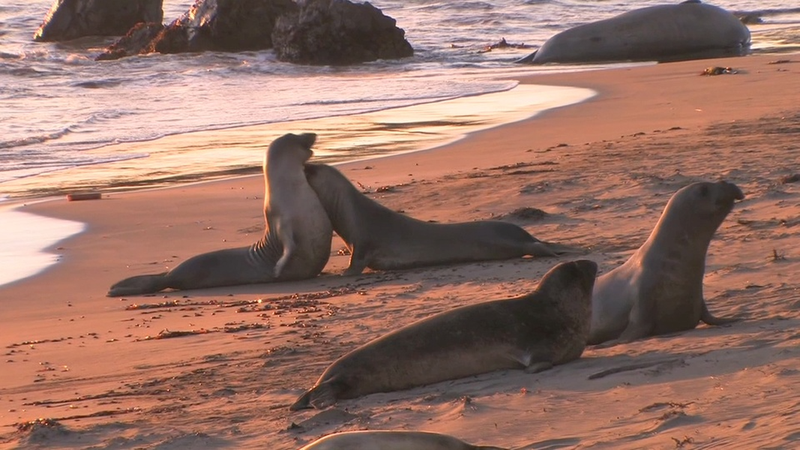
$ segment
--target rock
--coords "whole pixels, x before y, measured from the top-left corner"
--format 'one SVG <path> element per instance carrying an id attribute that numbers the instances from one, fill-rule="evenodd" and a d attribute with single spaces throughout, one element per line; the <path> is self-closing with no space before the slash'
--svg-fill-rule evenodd
<path id="1" fill-rule="evenodd" d="M 34 41 L 64 41 L 86 36 L 123 36 L 136 24 L 140 22 L 153 22 L 160 23 L 163 19 L 162 0 L 55 0 L 44 21 L 34 35 Z"/>
<path id="2" fill-rule="evenodd" d="M 163 32 L 157 36 L 152 45 L 153 50 L 162 53 L 196 52 L 213 50 L 218 51 L 236 51 L 268 49 L 272 47 L 272 32 L 276 21 L 281 15 L 297 11 L 298 5 L 291 0 L 197 0 L 188 12 L 165 28 Z"/>
<path id="3" fill-rule="evenodd" d="M 323 65 L 344 65 L 383 59 L 397 59 L 413 55 L 413 49 L 404 36 L 404 30 L 397 27 L 394 19 L 385 15 L 369 3 L 356 4 L 345 0 L 308 0 L 301 4 L 299 12 L 279 17 L 272 34 L 274 50 L 279 60 L 296 63 Z"/>
<path id="4" fill-rule="evenodd" d="M 96 57 L 96 60 L 115 60 L 120 58 L 148 52 L 151 43 L 156 36 L 165 29 L 163 24 L 150 22 L 152 23 L 138 23 L 124 36 L 119 40 L 111 45 L 105 52 Z"/>

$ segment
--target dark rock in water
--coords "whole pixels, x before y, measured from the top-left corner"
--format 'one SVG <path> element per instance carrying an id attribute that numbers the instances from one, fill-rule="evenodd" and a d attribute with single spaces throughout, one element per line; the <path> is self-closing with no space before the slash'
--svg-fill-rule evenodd
<path id="1" fill-rule="evenodd" d="M 149 52 L 148 50 L 153 39 L 165 28 L 163 24 L 159 23 L 138 23 L 124 36 L 119 40 L 113 44 L 103 53 L 96 58 L 96 60 L 115 60 L 120 58 Z"/>
<path id="2" fill-rule="evenodd" d="M 272 39 L 275 52 L 279 60 L 296 63 L 324 65 L 344 65 L 383 59 L 396 59 L 413 55 L 413 49 L 404 36 L 404 30 L 397 27 L 394 19 L 385 15 L 369 3 L 357 4 L 344 0 L 309 0 L 302 3 L 298 13 L 280 17 L 273 30 Z"/>
<path id="3" fill-rule="evenodd" d="M 298 5 L 291 0 L 197 0 L 188 12 L 170 24 L 154 41 L 152 46 L 155 51 L 162 53 L 196 52 L 212 50 L 221 51 L 236 51 L 268 49 L 272 47 L 272 33 L 276 20 L 282 15 L 297 11 Z"/>
<path id="4" fill-rule="evenodd" d="M 140 22 L 163 22 L 162 0 L 55 0 L 43 23 L 34 35 L 34 41 L 64 41 L 86 36 L 122 36 L 136 24 Z"/>
<path id="5" fill-rule="evenodd" d="M 146 29 L 140 26 L 130 31 L 128 35 L 116 42 L 96 59 L 115 59 L 136 54 L 157 53 L 169 54 L 189 52 L 262 50 L 272 47 L 272 30 L 279 16 L 298 11 L 298 5 L 293 0 L 197 0 L 188 12 L 168 25 L 158 28 L 154 25 L 148 24 Z"/>
<path id="6" fill-rule="evenodd" d="M 175 21 L 161 30 L 145 49 L 144 53 L 160 53 L 167 54 L 180 53 L 194 51 L 201 51 L 210 47 L 210 44 L 201 37 L 205 34 L 199 30 L 190 28 L 179 23 L 179 20 Z M 190 49 L 190 34 L 192 35 L 195 49 Z"/>

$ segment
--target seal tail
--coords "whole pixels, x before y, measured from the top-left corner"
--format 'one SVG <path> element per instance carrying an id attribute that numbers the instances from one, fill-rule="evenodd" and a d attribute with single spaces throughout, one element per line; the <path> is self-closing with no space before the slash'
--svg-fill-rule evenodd
<path id="1" fill-rule="evenodd" d="M 109 290 L 107 294 L 108 297 L 145 294 L 157 292 L 170 287 L 166 272 L 153 275 L 144 275 L 136 276 L 124 279 L 114 284 Z"/>
<path id="2" fill-rule="evenodd" d="M 740 320 L 739 318 L 725 318 L 713 316 L 708 309 L 704 300 L 703 303 L 703 310 L 701 314 L 701 321 L 708 325 L 721 326 L 736 322 Z"/>
<path id="3" fill-rule="evenodd" d="M 300 396 L 289 408 L 290 411 L 296 411 L 304 409 L 308 409 L 312 408 L 310 401 L 313 390 L 312 388 Z"/>
<path id="4" fill-rule="evenodd" d="M 336 391 L 332 383 L 327 381 L 312 388 L 299 397 L 297 401 L 289 407 L 291 411 L 310 408 L 323 409 L 333 405 L 336 403 Z"/>
<path id="5" fill-rule="evenodd" d="M 533 61 L 535 57 L 538 52 L 538 50 L 535 51 L 529 55 L 519 59 L 515 60 L 514 63 L 519 64 L 533 64 Z"/>
<path id="6" fill-rule="evenodd" d="M 526 244 L 524 249 L 525 254 L 537 257 L 550 257 L 567 254 L 582 254 L 586 252 L 583 249 L 549 242 L 537 241 Z"/>

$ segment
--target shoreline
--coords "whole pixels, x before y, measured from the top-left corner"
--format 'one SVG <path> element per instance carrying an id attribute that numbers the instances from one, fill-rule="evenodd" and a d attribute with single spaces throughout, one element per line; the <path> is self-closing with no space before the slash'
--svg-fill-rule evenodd
<path id="1" fill-rule="evenodd" d="M 324 162 L 361 161 L 385 156 L 435 148 L 458 140 L 466 135 L 506 123 L 524 120 L 551 108 L 580 102 L 593 95 L 588 90 L 566 86 L 518 85 L 506 90 L 355 114 L 216 129 L 174 134 L 152 140 L 122 143 L 84 151 L 108 155 L 148 155 L 141 157 L 130 157 L 117 161 L 81 166 L 4 181 L 0 186 L 9 201 L 22 201 L 84 190 L 97 190 L 107 193 L 124 192 L 143 188 L 176 186 L 196 182 L 250 175 L 260 175 L 260 162 L 264 148 L 275 138 L 285 133 L 315 130 L 320 137 L 315 148 L 315 157 Z M 604 66 L 588 66 L 577 70 L 603 70 Z M 517 77 L 509 76 L 508 81 L 513 82 Z M 502 108 L 488 109 L 499 104 Z"/>
<path id="2" fill-rule="evenodd" d="M 746 194 L 711 241 L 703 288 L 712 314 L 746 319 L 730 327 L 702 327 L 683 333 L 604 349 L 588 348 L 580 360 L 536 375 L 510 370 L 405 391 L 353 399 L 324 411 L 289 412 L 286 407 L 338 356 L 401 325 L 455 306 L 527 293 L 558 258 L 522 259 L 340 277 L 348 261 L 335 237 L 330 261 L 321 277 L 297 282 L 172 292 L 132 298 L 106 298 L 107 287 L 126 276 L 160 271 L 201 252 L 252 244 L 263 232 L 263 180 L 255 176 L 161 189 L 120 193 L 92 202 L 54 201 L 23 206 L 22 211 L 89 224 L 86 231 L 58 244 L 61 263 L 34 277 L 0 288 L 6 357 L 0 381 L 0 449 L 30 446 L 113 445 L 258 448 L 295 449 L 329 433 L 359 429 L 414 429 L 446 433 L 476 444 L 514 447 L 556 445 L 622 449 L 675 447 L 676 440 L 706 446 L 793 446 L 800 424 L 792 414 L 800 382 L 794 362 L 800 355 L 796 342 L 800 318 L 796 305 L 800 214 L 800 183 L 793 181 L 800 165 L 797 141 L 800 110 L 787 93 L 800 91 L 800 54 L 682 62 L 612 71 L 528 77 L 522 83 L 586 86 L 599 94 L 580 105 L 553 109 L 530 119 L 481 131 L 439 148 L 338 166 L 348 178 L 363 185 L 380 203 L 423 220 L 458 221 L 507 217 L 543 240 L 579 246 L 606 271 L 618 265 L 647 238 L 672 192 L 695 180 L 724 178 L 738 184 Z M 586 382 L 591 374 L 640 361 L 660 359 L 680 361 Z M 15 426 L 38 418 L 52 418 L 62 429 L 39 427 L 36 432 L 17 431 Z M 741 73 L 711 77 L 699 76 L 707 66 L 731 66 Z M 515 217 L 513 212 L 528 206 L 547 212 L 542 220 Z M 165 330 L 188 333 L 181 338 L 157 338 Z M 396 189 L 376 195 L 376 187 L 390 185 Z"/>

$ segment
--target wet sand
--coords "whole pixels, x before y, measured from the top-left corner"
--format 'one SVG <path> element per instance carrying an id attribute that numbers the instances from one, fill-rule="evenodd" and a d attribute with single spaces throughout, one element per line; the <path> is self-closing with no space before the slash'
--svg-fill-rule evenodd
<path id="1" fill-rule="evenodd" d="M 714 315 L 745 319 L 728 327 L 700 326 L 692 331 L 605 348 L 588 348 L 580 360 L 534 375 L 512 370 L 344 401 L 329 410 L 290 412 L 287 408 L 338 356 L 395 328 L 452 307 L 527 293 L 560 258 L 523 259 L 341 277 L 348 258 L 338 252 L 344 245 L 335 237 L 330 261 L 321 277 L 301 282 L 163 293 L 144 297 L 106 298 L 107 287 L 126 276 L 162 271 L 197 253 L 253 243 L 262 233 L 263 180 L 255 176 L 159 190 L 111 194 L 98 201 L 57 201 L 25 206 L 22 211 L 87 223 L 88 230 L 51 248 L 62 261 L 41 275 L 0 288 L 3 357 L 0 381 L 0 448 L 191 448 L 294 449 L 332 432 L 363 429 L 423 430 L 447 433 L 472 443 L 513 448 L 793 448 L 800 440 L 798 351 L 800 244 L 800 111 L 794 94 L 800 91 L 800 56 L 783 55 L 686 62 L 617 70 L 529 77 L 523 82 L 583 87 L 600 93 L 586 102 L 550 111 L 532 119 L 486 130 L 440 148 L 340 166 L 345 174 L 383 204 L 424 220 L 455 221 L 500 218 L 518 223 L 540 239 L 582 247 L 606 272 L 622 262 L 646 240 L 671 194 L 693 181 L 724 179 L 738 184 L 746 195 L 718 230 L 709 250 L 704 283 L 706 300 Z M 598 373 L 639 362 L 656 362 L 652 366 L 589 379 Z M 739 73 L 712 77 L 699 75 L 708 66 L 732 66 Z M 539 218 L 514 212 L 534 207 L 547 213 Z"/>

